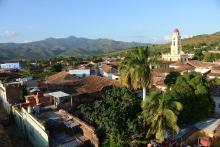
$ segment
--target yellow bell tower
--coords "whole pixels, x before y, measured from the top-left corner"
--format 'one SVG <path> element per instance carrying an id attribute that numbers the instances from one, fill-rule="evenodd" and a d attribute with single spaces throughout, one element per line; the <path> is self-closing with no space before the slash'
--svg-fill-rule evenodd
<path id="1" fill-rule="evenodd" d="M 162 59 L 166 61 L 176 61 L 183 62 L 188 61 L 188 54 L 185 54 L 182 50 L 181 42 L 181 38 L 180 33 L 178 29 L 175 29 L 172 35 L 171 45 L 170 52 L 171 53 L 166 54 L 162 54 Z"/>
<path id="2" fill-rule="evenodd" d="M 171 55 L 176 55 L 181 53 L 182 52 L 181 39 L 180 33 L 178 29 L 175 29 L 172 35 L 171 51 Z"/>

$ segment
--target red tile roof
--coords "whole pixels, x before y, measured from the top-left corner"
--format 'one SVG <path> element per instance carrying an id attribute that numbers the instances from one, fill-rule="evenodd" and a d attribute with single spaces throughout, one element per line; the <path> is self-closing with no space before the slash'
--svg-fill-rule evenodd
<path id="1" fill-rule="evenodd" d="M 191 71 L 195 69 L 196 68 L 190 65 L 184 64 L 183 65 L 176 68 L 177 73 L 178 72 Z"/>
<path id="2" fill-rule="evenodd" d="M 210 65 L 204 62 L 203 62 L 196 60 L 190 60 L 186 63 L 188 64 L 195 67 L 201 67 L 206 68 L 210 67 Z"/>
<path id="3" fill-rule="evenodd" d="M 216 65 L 218 66 L 214 66 L 210 69 L 213 70 L 220 70 L 220 65 Z"/>
<path id="4" fill-rule="evenodd" d="M 56 84 L 67 83 L 71 83 L 79 80 L 78 78 L 74 77 L 67 72 L 65 71 L 61 71 L 63 72 L 60 72 L 51 76 L 50 75 L 47 79 L 47 83 L 50 84 Z"/>
<path id="5" fill-rule="evenodd" d="M 101 91 L 106 87 L 113 86 L 119 86 L 119 83 L 117 81 L 109 79 L 109 78 L 97 76 L 90 76 L 88 77 L 83 79 L 76 82 L 74 87 L 74 91 L 77 92 L 74 94 L 78 95 L 86 93 L 93 93 Z"/>
<path id="6" fill-rule="evenodd" d="M 187 65 L 185 63 L 181 62 L 176 62 L 172 64 L 169 65 L 172 66 L 180 66 Z"/>
<path id="7" fill-rule="evenodd" d="M 169 73 L 175 70 L 174 68 L 155 68 L 157 69 L 153 69 L 152 72 L 153 76 L 155 75 L 166 74 L 164 73 Z"/>
<path id="8" fill-rule="evenodd" d="M 104 72 L 109 73 L 117 73 L 117 69 L 116 69 L 111 66 L 106 64 L 102 64 L 101 67 Z"/>
<path id="9" fill-rule="evenodd" d="M 212 72 L 206 75 L 209 76 L 220 77 L 220 73 L 212 73 Z"/>

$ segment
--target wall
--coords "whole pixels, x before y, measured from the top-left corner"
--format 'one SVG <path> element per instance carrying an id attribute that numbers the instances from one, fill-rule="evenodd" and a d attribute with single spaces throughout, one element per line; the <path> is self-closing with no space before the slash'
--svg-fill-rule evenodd
<path id="1" fill-rule="evenodd" d="M 11 105 L 15 104 L 20 102 L 22 96 L 21 95 L 22 87 L 21 89 L 21 84 L 17 82 L 13 83 L 9 83 L 3 84 L 5 83 L 0 83 L 0 100 L 2 101 L 2 105 L 8 114 L 11 112 Z"/>
<path id="2" fill-rule="evenodd" d="M 15 107 L 17 106 L 13 106 L 12 110 L 16 125 L 17 125 L 25 136 L 31 143 L 34 147 L 49 147 L 49 142 L 48 135 L 43 125 L 38 122 L 32 115 L 28 114 L 26 110 L 23 108 L 19 109 Z"/>
<path id="3" fill-rule="evenodd" d="M 21 69 L 21 68 L 19 63 L 4 63 L 6 64 L 2 64 L 0 65 L 2 69 Z"/>
<path id="4" fill-rule="evenodd" d="M 69 70 L 69 74 L 74 75 L 78 77 L 82 78 L 90 76 L 90 69 L 81 69 L 83 70 L 80 69 L 76 70 L 78 69 L 74 70 Z"/>
<path id="5" fill-rule="evenodd" d="M 80 125 L 81 130 L 82 128 L 83 134 L 84 136 L 90 140 L 95 147 L 99 147 L 100 146 L 99 142 L 99 138 L 97 136 L 95 128 L 89 125 L 83 121 L 76 117 L 67 113 L 67 112 L 63 110 L 59 110 L 59 112 L 63 114 L 68 116 L 74 120 L 72 121 L 79 123 Z"/>
<path id="6" fill-rule="evenodd" d="M 213 96 L 215 103 L 215 112 L 220 115 L 220 97 L 214 96 Z"/>
<path id="7" fill-rule="evenodd" d="M 5 111 L 9 114 L 11 110 L 10 107 L 11 109 L 11 107 L 7 100 L 6 89 L 7 88 L 5 88 L 3 83 L 0 83 L 0 99 L 2 103 L 2 105 Z"/>

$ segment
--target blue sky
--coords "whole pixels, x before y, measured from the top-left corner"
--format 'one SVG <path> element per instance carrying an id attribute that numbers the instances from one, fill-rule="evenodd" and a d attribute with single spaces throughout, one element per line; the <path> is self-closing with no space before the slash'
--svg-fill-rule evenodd
<path id="1" fill-rule="evenodd" d="M 72 36 L 94 38 L 107 38 L 125 41 L 150 42 L 161 42 L 168 41 L 173 29 L 177 27 L 179 28 L 183 37 L 189 37 L 195 35 L 220 31 L 220 0 L 140 0 L 0 0 L 0 42 L 27 42 L 41 40 L 50 37 L 56 37 L 58 38 Z"/>

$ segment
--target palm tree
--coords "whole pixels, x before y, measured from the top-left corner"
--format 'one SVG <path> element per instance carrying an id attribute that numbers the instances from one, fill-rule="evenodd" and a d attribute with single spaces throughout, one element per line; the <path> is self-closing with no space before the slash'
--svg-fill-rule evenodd
<path id="1" fill-rule="evenodd" d="M 131 51 L 122 61 L 121 65 L 119 69 L 121 76 L 120 75 L 120 80 L 122 84 L 128 87 L 131 87 L 135 89 L 142 88 L 143 90 L 143 100 L 145 100 L 146 96 L 146 88 L 150 85 L 151 81 L 151 74 L 150 65 L 153 60 L 149 58 L 149 54 L 148 47 L 144 47 L 146 48 L 137 48 Z"/>
<path id="2" fill-rule="evenodd" d="M 182 109 L 182 105 L 181 103 L 176 101 L 172 98 L 169 96 L 168 92 L 164 93 L 155 92 L 151 92 L 148 99 L 142 103 L 142 107 L 143 111 L 141 115 L 144 121 L 144 122 L 149 128 L 147 134 L 147 138 L 151 135 L 155 135 L 155 137 L 158 141 L 159 142 L 163 142 L 166 135 L 165 135 L 167 131 L 169 131 L 175 134 L 179 133 L 179 128 L 177 124 L 178 115 L 179 113 Z"/>

